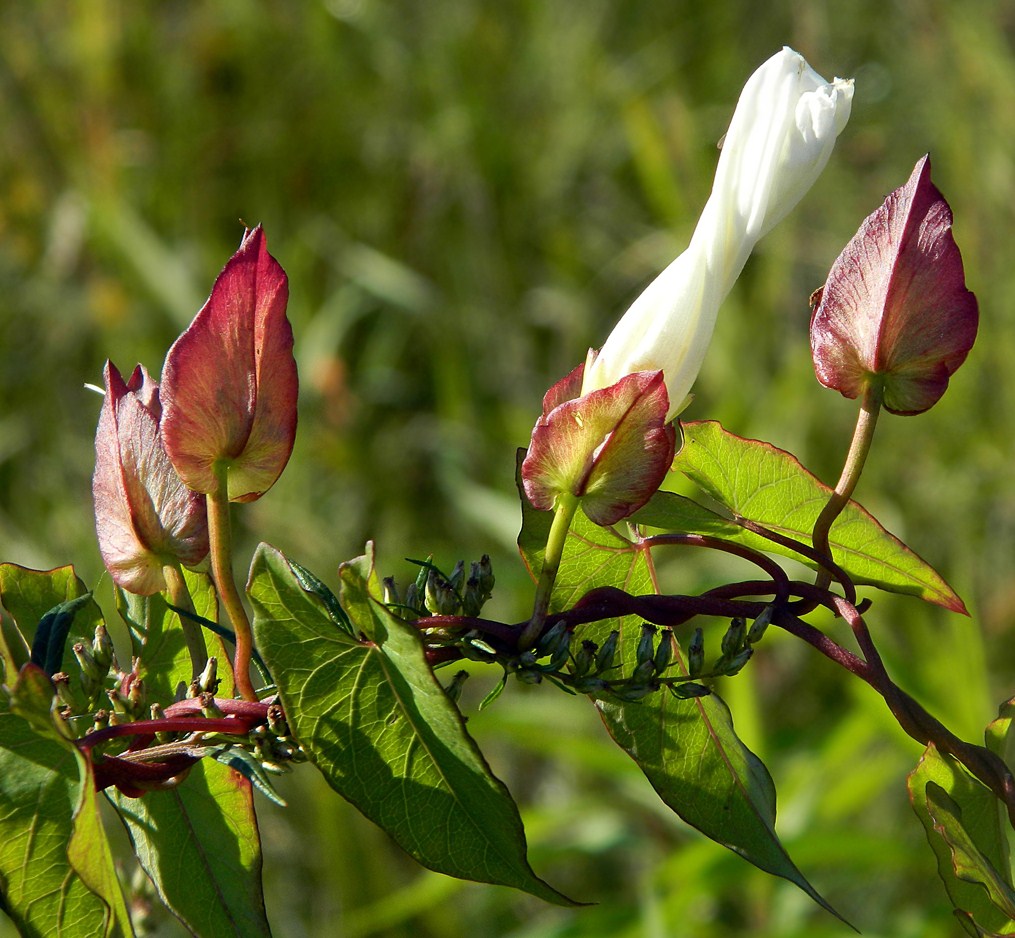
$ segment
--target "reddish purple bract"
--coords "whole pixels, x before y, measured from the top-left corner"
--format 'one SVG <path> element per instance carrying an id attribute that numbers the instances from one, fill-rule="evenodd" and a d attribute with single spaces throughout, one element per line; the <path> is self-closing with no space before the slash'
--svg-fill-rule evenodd
<path id="1" fill-rule="evenodd" d="M 160 435 L 161 411 L 158 386 L 141 366 L 137 367 L 126 384 L 115 366 L 107 361 L 105 369 L 106 394 L 96 432 L 96 464 L 93 479 L 93 493 L 98 540 L 103 560 L 113 579 L 120 587 L 136 594 L 149 595 L 166 589 L 162 566 L 176 561 L 190 567 L 200 563 L 209 551 L 205 500 L 182 483 L 163 448 Z"/>
<path id="2" fill-rule="evenodd" d="M 853 399 L 876 381 L 883 384 L 883 405 L 895 414 L 917 414 L 930 408 L 946 390 L 949 379 L 966 358 L 976 336 L 978 321 L 977 300 L 965 285 L 962 259 L 951 232 L 952 213 L 945 199 L 931 181 L 929 156 L 919 160 L 907 184 L 891 193 L 880 208 L 867 218 L 833 265 L 811 320 L 811 344 L 816 374 L 821 383 Z"/>
<path id="3" fill-rule="evenodd" d="M 593 522 L 604 525 L 614 524 L 643 506 L 658 488 L 673 460 L 676 436 L 674 426 L 665 423 L 669 404 L 662 371 L 638 372 L 627 376 L 612 386 L 577 397 L 581 387 L 584 364 L 552 387 L 544 397 L 543 414 L 536 424 L 521 471 L 525 493 L 535 508 L 543 510 L 552 509 L 559 494 L 579 496 L 584 512 Z"/>
<path id="4" fill-rule="evenodd" d="M 221 272 L 205 305 L 168 353 L 163 373 L 162 390 L 164 412 L 162 430 L 165 448 L 182 479 L 194 490 L 207 494 L 217 487 L 216 468 L 226 465 L 228 472 L 228 496 L 232 501 L 251 501 L 261 496 L 279 477 L 291 454 L 296 433 L 298 379 L 293 350 L 293 333 L 286 315 L 288 283 L 284 270 L 267 251 L 264 232 L 259 226 L 245 235 L 240 247 Z"/>

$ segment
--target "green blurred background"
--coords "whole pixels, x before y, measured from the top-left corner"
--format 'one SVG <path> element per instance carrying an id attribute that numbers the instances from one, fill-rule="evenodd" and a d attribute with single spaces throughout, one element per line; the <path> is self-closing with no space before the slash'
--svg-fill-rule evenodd
<path id="1" fill-rule="evenodd" d="M 908 601 L 878 598 L 870 619 L 897 679 L 960 734 L 975 739 L 1015 683 L 1010 641 L 1015 613 L 1015 497 L 1010 466 L 1015 432 L 1015 273 L 1010 238 L 1015 210 L 1015 8 L 993 0 L 718 0 L 508 0 L 221 2 L 5 2 L 0 5 L 0 558 L 42 568 L 73 561 L 88 583 L 100 574 L 88 493 L 98 398 L 81 386 L 100 381 L 104 359 L 159 371 L 167 347 L 194 314 L 247 224 L 264 223 L 271 249 L 288 271 L 301 381 L 300 428 L 292 463 L 269 496 L 237 513 L 243 556 L 263 537 L 326 578 L 375 537 L 385 574 L 412 575 L 403 558 L 432 554 L 443 567 L 490 552 L 498 575 L 497 613 L 521 619 L 531 594 L 513 545 L 519 516 L 512 481 L 514 449 L 526 442 L 544 390 L 596 346 L 643 285 L 683 248 L 709 190 L 719 140 L 745 78 L 783 43 L 800 50 L 821 74 L 856 77 L 853 115 L 825 172 L 798 210 L 762 243 L 725 307 L 688 414 L 789 448 L 828 482 L 837 477 L 856 406 L 816 385 L 808 356 L 808 297 L 859 223 L 929 150 L 981 308 L 981 337 L 941 404 L 919 418 L 886 417 L 857 497 L 945 574 L 970 604 L 971 621 Z M 289 809 L 262 804 L 268 914 L 277 936 L 436 936 L 838 936 L 850 933 L 792 886 L 770 879 L 678 823 L 606 735 L 590 707 L 546 688 L 512 687 L 492 709 L 470 713 L 470 728 L 523 807 L 536 871 L 592 908 L 562 911 L 508 890 L 459 883 L 418 868 L 304 768 L 282 785 Z M 956 935 L 923 833 L 908 806 L 903 780 L 921 751 L 895 727 L 878 700 L 785 636 L 771 636 L 751 666 L 724 688 L 742 736 L 769 764 L 780 792 L 780 832 L 802 871 L 866 936 Z M 684 558 L 667 572 L 674 591 L 700 591 L 729 570 Z M 155 916 L 155 934 L 179 933 Z"/>

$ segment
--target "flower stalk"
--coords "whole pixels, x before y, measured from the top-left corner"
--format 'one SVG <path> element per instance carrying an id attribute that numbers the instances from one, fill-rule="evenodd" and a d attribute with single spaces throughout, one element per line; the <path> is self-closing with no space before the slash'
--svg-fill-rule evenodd
<path id="1" fill-rule="evenodd" d="M 872 381 L 865 385 L 861 401 L 861 405 L 850 446 L 838 481 L 832 494 L 819 515 L 812 530 L 812 544 L 819 553 L 833 560 L 829 548 L 829 535 L 832 524 L 848 503 L 861 474 L 871 447 L 883 401 L 883 386 L 880 382 Z M 825 590 L 831 581 L 831 574 L 826 568 L 820 567 L 815 586 Z"/>
<path id="2" fill-rule="evenodd" d="M 571 524 L 580 503 L 580 498 L 562 493 L 558 498 L 554 511 L 554 516 L 547 542 L 542 566 L 537 586 L 532 616 L 523 631 L 518 645 L 520 652 L 532 647 L 544 627 L 553 589 L 559 569 Z"/>
<path id="3" fill-rule="evenodd" d="M 194 618 L 179 614 L 179 619 L 192 663 L 192 680 L 198 677 L 204 670 L 208 661 L 207 649 L 202 630 L 196 619 L 196 611 L 181 568 L 178 564 L 166 564 L 163 569 L 169 600 L 172 605 L 186 613 L 190 613 Z"/>
<path id="4" fill-rule="evenodd" d="M 235 648 L 233 666 L 235 687 L 240 696 L 246 701 L 257 701 L 257 696 L 251 681 L 250 670 L 252 651 L 252 630 L 232 573 L 231 528 L 228 489 L 228 468 L 221 462 L 214 467 L 218 485 L 207 494 L 210 553 L 213 579 L 219 596 L 235 635 Z"/>

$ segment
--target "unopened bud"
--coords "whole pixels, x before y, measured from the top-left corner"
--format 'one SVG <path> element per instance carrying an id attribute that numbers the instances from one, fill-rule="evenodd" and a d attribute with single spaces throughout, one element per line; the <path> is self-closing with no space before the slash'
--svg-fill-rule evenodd
<path id="1" fill-rule="evenodd" d="M 680 699 L 689 699 L 699 697 L 707 696 L 711 693 L 709 689 L 702 685 L 691 682 L 687 682 L 674 685 L 671 685 L 670 689 L 674 696 Z"/>
<path id="2" fill-rule="evenodd" d="M 583 640 L 580 648 L 574 657 L 573 668 L 574 673 L 580 677 L 586 675 L 590 670 L 595 660 L 598 650 L 598 646 L 593 642 L 589 640 Z"/>
<path id="3" fill-rule="evenodd" d="M 150 706 L 150 715 L 152 720 L 160 720 L 165 719 L 165 714 L 160 704 L 156 702 Z M 166 732 L 155 732 L 156 739 L 159 744 L 164 744 L 172 742 L 173 734 Z"/>
<path id="4" fill-rule="evenodd" d="M 630 679 L 631 684 L 636 685 L 641 685 L 647 683 L 655 674 L 655 666 L 653 658 L 650 657 L 648 660 L 644 661 L 637 665 Z"/>
<path id="5" fill-rule="evenodd" d="M 198 685 L 201 693 L 209 693 L 213 695 L 217 690 L 219 682 L 217 675 L 217 658 L 214 656 L 210 656 L 203 671 L 197 680 Z"/>
<path id="6" fill-rule="evenodd" d="M 383 600 L 384 604 L 389 606 L 401 604 L 396 582 L 394 578 L 389 576 L 383 579 Z"/>
<path id="7" fill-rule="evenodd" d="M 104 624 L 100 622 L 96 627 L 91 648 L 92 656 L 98 668 L 107 673 L 112 663 L 114 650 L 112 641 Z"/>
<path id="8" fill-rule="evenodd" d="M 654 648 L 656 631 L 656 627 L 648 623 L 643 623 L 641 630 L 641 634 L 637 648 L 636 657 L 636 661 L 639 666 L 648 661 L 652 661 L 654 654 Z"/>
<path id="9" fill-rule="evenodd" d="M 51 679 L 54 684 L 57 696 L 64 705 L 73 709 L 75 705 L 70 689 L 70 680 L 69 675 L 65 672 L 60 671 L 52 675 Z"/>
<path id="10" fill-rule="evenodd" d="M 488 554 L 484 554 L 478 563 L 473 565 L 472 573 L 477 577 L 482 594 L 488 599 L 492 596 L 493 591 L 495 584 L 495 578 L 493 573 L 491 560 Z"/>
<path id="11" fill-rule="evenodd" d="M 113 714 L 120 714 L 127 715 L 129 711 L 126 699 L 120 693 L 118 689 L 108 689 L 105 696 L 109 699 Z"/>
<path id="12" fill-rule="evenodd" d="M 139 717 L 144 705 L 144 683 L 141 679 L 136 679 L 131 682 L 126 698 L 127 710 L 135 719 Z"/>
<path id="13" fill-rule="evenodd" d="M 602 673 L 613 668 L 618 643 L 620 634 L 619 630 L 613 630 L 601 646 L 596 656 L 595 669 L 597 673 Z"/>
<path id="14" fill-rule="evenodd" d="M 93 721 L 92 732 L 96 732 L 108 727 L 110 722 L 109 712 L 103 708 L 94 712 Z"/>
<path id="15" fill-rule="evenodd" d="M 570 637 L 566 622 L 562 620 L 553 624 L 539 639 L 536 646 L 539 657 L 554 654 L 562 644 L 568 644 Z"/>
<path id="16" fill-rule="evenodd" d="M 435 615 L 456 615 L 460 609 L 460 600 L 456 590 L 448 580 L 436 571 L 431 569 L 425 587 L 426 604 L 431 613 Z"/>
<path id="17" fill-rule="evenodd" d="M 405 606 L 409 609 L 416 613 L 424 612 L 420 606 L 420 596 L 419 589 L 414 581 L 407 587 L 405 599 Z"/>
<path id="18" fill-rule="evenodd" d="M 588 694 L 600 693 L 608 689 L 608 683 L 600 678 L 593 676 L 585 676 L 574 681 L 573 686 L 574 690 L 579 693 Z"/>
<path id="19" fill-rule="evenodd" d="M 757 643 L 763 636 L 772 620 L 774 609 L 774 605 L 767 605 L 752 623 L 747 635 L 747 643 L 752 644 Z"/>
<path id="20" fill-rule="evenodd" d="M 215 701 L 214 694 L 210 692 L 203 692 L 199 697 L 203 716 L 209 719 L 222 719 L 224 714 Z"/>
<path id="21" fill-rule="evenodd" d="M 543 676 L 540 671 L 526 669 L 522 669 L 515 672 L 517 679 L 523 683 L 533 685 L 538 684 L 542 682 Z"/>
<path id="22" fill-rule="evenodd" d="M 95 659 L 91 657 L 91 650 L 82 642 L 75 642 L 72 648 L 74 656 L 81 669 L 81 688 L 88 699 L 92 699 L 97 691 L 103 686 L 103 680 L 107 672 L 95 665 Z"/>
<path id="23" fill-rule="evenodd" d="M 746 664 L 753 655 L 753 649 L 748 646 L 729 659 L 724 668 L 724 673 L 728 676 L 732 676 L 738 673 Z"/>
<path id="24" fill-rule="evenodd" d="M 281 706 L 277 704 L 273 704 L 268 707 L 266 716 L 269 729 L 276 737 L 288 737 L 290 734 L 290 729 L 284 715 L 284 712 Z"/>
<path id="25" fill-rule="evenodd" d="M 668 668 L 672 659 L 674 648 L 674 641 L 673 634 L 671 629 L 663 629 L 661 636 L 654 658 L 654 666 L 656 673 L 661 674 Z"/>
<path id="26" fill-rule="evenodd" d="M 738 653 L 743 646 L 746 633 L 746 621 L 741 617 L 736 617 L 731 620 L 729 628 L 723 637 L 721 646 L 723 658 L 731 658 Z"/>
<path id="27" fill-rule="evenodd" d="M 449 578 L 449 583 L 455 591 L 460 593 L 465 583 L 465 569 L 464 560 L 459 560 L 453 569 Z"/>
<path id="28" fill-rule="evenodd" d="M 445 689 L 446 694 L 453 702 L 457 703 L 460 699 L 463 691 L 464 685 L 469 676 L 469 672 L 460 669 L 453 677 L 451 681 Z"/>
<path id="29" fill-rule="evenodd" d="M 703 630 L 700 628 L 696 628 L 688 645 L 687 650 L 687 663 L 689 675 L 694 678 L 699 675 L 703 669 L 704 665 L 704 645 Z"/>
<path id="30" fill-rule="evenodd" d="M 91 682 L 93 688 L 99 684 L 106 675 L 107 671 L 98 666 L 89 647 L 82 642 L 76 642 L 72 647 L 73 653 L 82 671 L 83 683 L 86 676 Z"/>
<path id="31" fill-rule="evenodd" d="M 631 685 L 611 688 L 611 694 L 618 699 L 625 702 L 634 702 L 642 699 L 652 693 L 656 688 L 648 684 Z"/>

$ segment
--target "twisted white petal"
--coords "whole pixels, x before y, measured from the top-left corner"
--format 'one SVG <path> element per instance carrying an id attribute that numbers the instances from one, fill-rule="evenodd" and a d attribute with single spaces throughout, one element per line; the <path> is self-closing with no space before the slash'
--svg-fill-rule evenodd
<path id="1" fill-rule="evenodd" d="M 636 300 L 611 333 L 599 354 L 587 364 L 582 393 L 609 386 L 632 372 L 662 369 L 670 401 L 670 419 L 684 407 L 710 341 L 719 306 L 734 284 L 756 243 L 799 202 L 826 164 L 835 141 L 849 118 L 853 88 L 852 80 L 825 81 L 794 51 L 785 47 L 752 74 L 744 88 L 723 143 L 712 191 L 686 251 L 675 259 Z"/>

